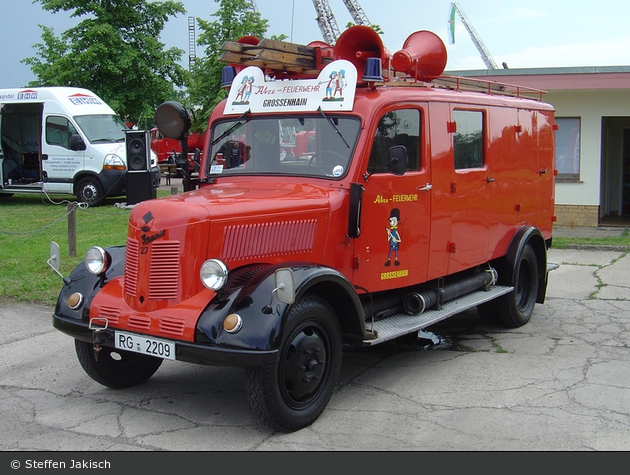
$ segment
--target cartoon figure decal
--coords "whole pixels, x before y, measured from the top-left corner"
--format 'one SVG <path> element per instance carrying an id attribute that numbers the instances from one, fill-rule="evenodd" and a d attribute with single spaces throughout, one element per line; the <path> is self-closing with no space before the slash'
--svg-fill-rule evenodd
<path id="1" fill-rule="evenodd" d="M 329 77 L 325 91 L 325 96 L 322 101 L 344 101 L 343 92 L 344 88 L 346 87 L 345 70 L 342 70 L 337 71 L 332 71 Z M 340 97 L 336 97 L 338 92 Z"/>
<path id="2" fill-rule="evenodd" d="M 241 82 L 238 87 L 238 91 L 236 96 L 232 104 L 235 105 L 244 105 L 249 104 L 249 99 L 252 91 L 254 80 L 255 80 L 253 76 L 244 76 Z"/>
<path id="3" fill-rule="evenodd" d="M 387 261 L 385 262 L 385 266 L 390 266 L 391 262 L 392 252 L 394 255 L 394 265 L 396 266 L 400 265 L 398 258 L 399 244 L 401 241 L 401 237 L 399 232 L 398 227 L 400 220 L 400 212 L 398 208 L 393 208 L 390 213 L 389 219 L 390 227 L 386 229 L 390 248 Z"/>

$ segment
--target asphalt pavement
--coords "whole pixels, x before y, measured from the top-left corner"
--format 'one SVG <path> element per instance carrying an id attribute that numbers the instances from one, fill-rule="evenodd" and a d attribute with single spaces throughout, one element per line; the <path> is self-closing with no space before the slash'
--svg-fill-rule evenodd
<path id="1" fill-rule="evenodd" d="M 311 426 L 290 434 L 277 433 L 260 424 L 248 406 L 243 369 L 210 367 L 167 361 L 147 383 L 127 390 L 112 390 L 95 383 L 82 370 L 75 355 L 72 339 L 52 328 L 52 307 L 0 300 L 0 451 L 515 451 L 630 451 L 630 372 L 627 365 L 630 340 L 630 256 L 624 251 L 570 249 L 550 251 L 548 259 L 561 265 L 551 273 L 546 303 L 537 305 L 530 323 L 518 329 L 508 329 L 483 323 L 474 311 L 465 312 L 429 329 L 440 338 L 436 346 L 423 339 L 412 345 L 389 344 L 344 352 L 341 380 L 325 412 Z"/>

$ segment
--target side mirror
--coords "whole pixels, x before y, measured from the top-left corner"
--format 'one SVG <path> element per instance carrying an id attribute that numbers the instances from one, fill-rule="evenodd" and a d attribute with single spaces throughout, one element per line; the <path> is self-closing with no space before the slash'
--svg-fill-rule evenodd
<path id="1" fill-rule="evenodd" d="M 295 297 L 295 284 L 293 272 L 288 268 L 277 269 L 275 273 L 275 283 L 276 289 L 273 290 L 277 292 L 277 297 L 280 302 L 287 304 L 293 304 Z"/>
<path id="2" fill-rule="evenodd" d="M 77 151 L 86 150 L 86 145 L 80 135 L 76 134 L 72 134 L 70 138 L 70 149 L 74 151 Z"/>
<path id="3" fill-rule="evenodd" d="M 388 155 L 388 171 L 395 175 L 404 175 L 407 167 L 407 150 L 405 146 L 401 145 L 390 147 Z"/>

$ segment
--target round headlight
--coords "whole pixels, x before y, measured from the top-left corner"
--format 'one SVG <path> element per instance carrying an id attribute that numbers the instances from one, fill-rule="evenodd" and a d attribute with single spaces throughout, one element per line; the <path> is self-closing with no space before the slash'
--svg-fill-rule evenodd
<path id="1" fill-rule="evenodd" d="M 213 291 L 217 291 L 224 286 L 228 279 L 228 268 L 222 261 L 215 259 L 210 259 L 204 262 L 200 270 L 200 277 L 204 286 Z"/>
<path id="2" fill-rule="evenodd" d="M 104 249 L 98 246 L 89 248 L 86 254 L 84 261 L 86 266 L 89 271 L 95 275 L 98 275 L 106 271 L 109 265 L 110 260 L 108 255 Z"/>

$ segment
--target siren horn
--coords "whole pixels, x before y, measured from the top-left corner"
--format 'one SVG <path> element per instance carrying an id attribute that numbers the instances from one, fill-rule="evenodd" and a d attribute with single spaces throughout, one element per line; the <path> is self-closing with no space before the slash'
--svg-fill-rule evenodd
<path id="1" fill-rule="evenodd" d="M 380 58 L 384 69 L 389 66 L 390 57 L 383 45 L 380 37 L 372 28 L 362 25 L 356 25 L 347 29 L 340 35 L 335 44 L 333 54 L 333 59 L 345 59 L 353 63 L 356 68 L 359 75 L 363 73 L 367 62 L 367 58 L 372 57 Z"/>
<path id="2" fill-rule="evenodd" d="M 440 76 L 444 70 L 447 62 L 447 53 L 446 48 L 441 38 L 434 33 L 426 30 L 422 30 L 411 34 L 406 40 L 402 49 L 393 54 L 391 61 L 392 68 L 396 71 L 402 72 L 411 76 L 417 80 L 430 81 Z"/>

